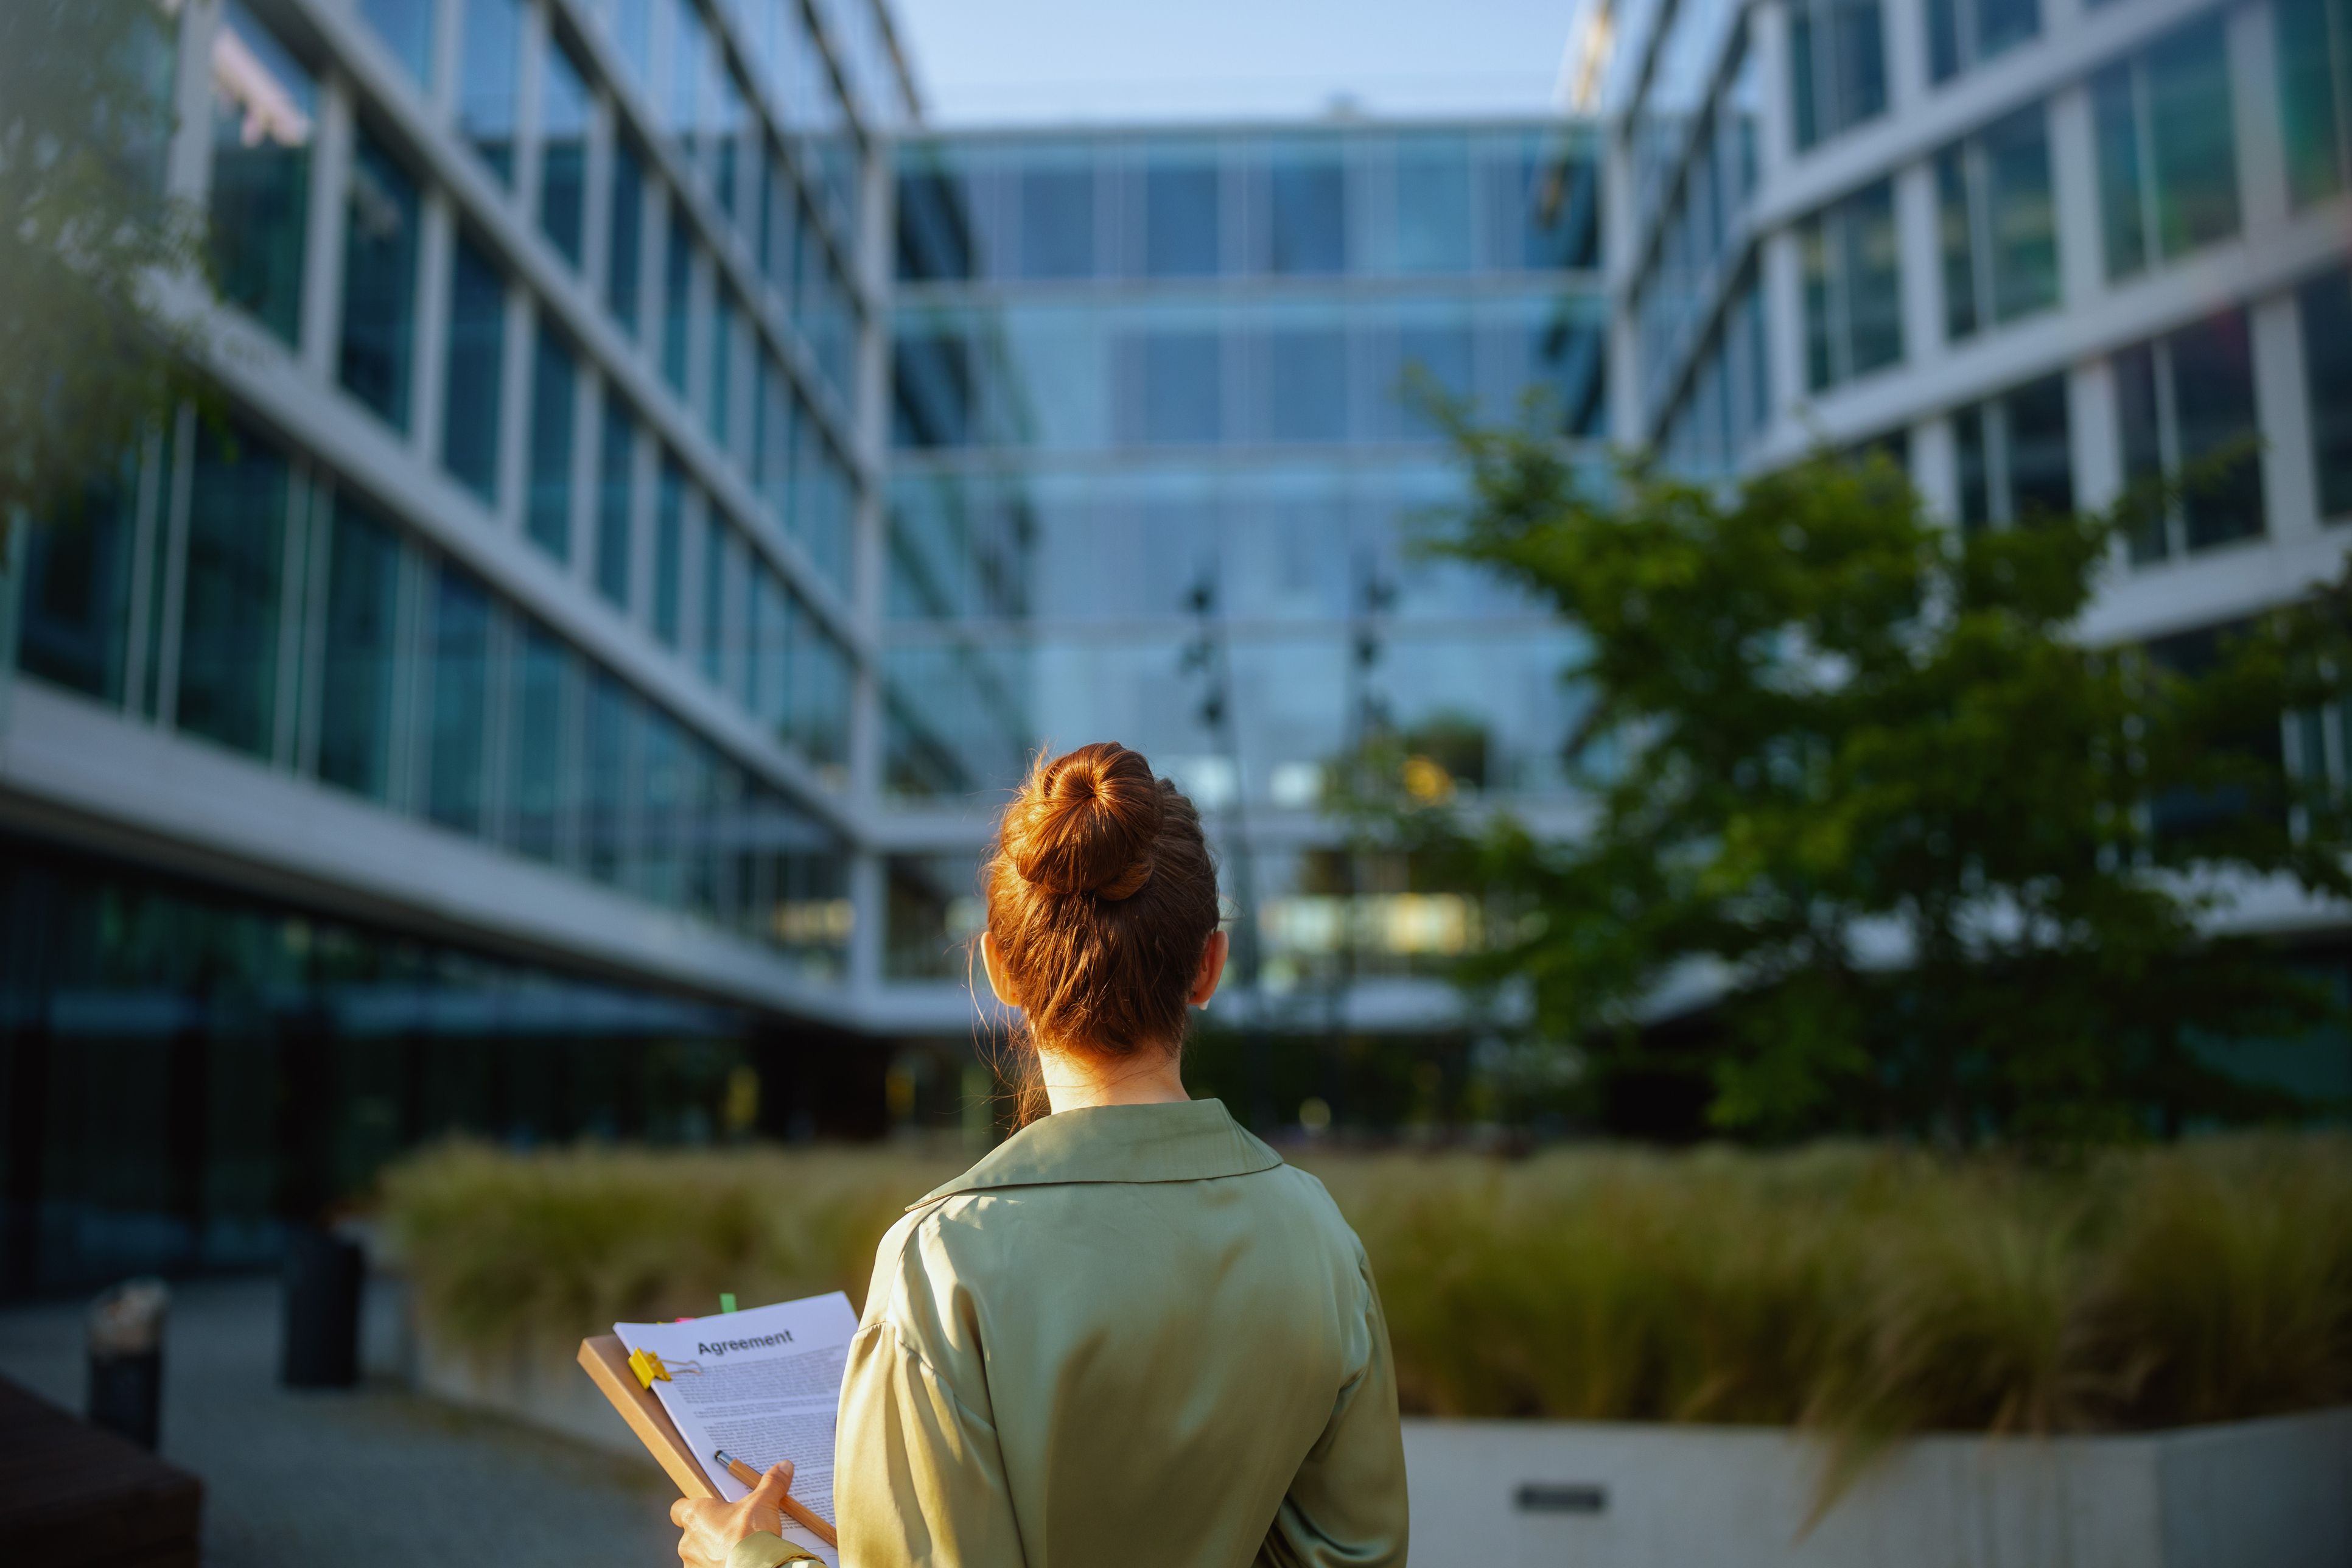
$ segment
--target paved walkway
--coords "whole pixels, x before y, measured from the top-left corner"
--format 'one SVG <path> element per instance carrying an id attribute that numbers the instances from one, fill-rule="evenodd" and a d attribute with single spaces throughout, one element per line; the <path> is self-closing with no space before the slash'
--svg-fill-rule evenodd
<path id="1" fill-rule="evenodd" d="M 591 1450 L 491 1416 L 453 1409 L 379 1383 L 352 1392 L 288 1391 L 276 1383 L 278 1299 L 275 1280 L 201 1282 L 175 1287 L 166 1353 L 163 1456 L 205 1479 L 205 1568 L 675 1568 L 676 1534 L 666 1516 L 672 1491 L 655 1466 Z M 66 1303 L 0 1310 L 0 1373 L 79 1415 L 85 1402 L 81 1304 Z"/>

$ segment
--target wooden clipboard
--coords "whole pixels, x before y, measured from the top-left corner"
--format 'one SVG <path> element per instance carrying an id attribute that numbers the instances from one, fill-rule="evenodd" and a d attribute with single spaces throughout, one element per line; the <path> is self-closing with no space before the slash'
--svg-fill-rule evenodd
<path id="1" fill-rule="evenodd" d="M 602 1334 L 583 1339 L 578 1354 L 579 1363 L 685 1497 L 698 1499 L 718 1497 L 706 1473 L 656 1396 L 638 1382 L 628 1365 L 628 1352 L 615 1334 Z M 835 1527 L 788 1494 L 780 1505 L 787 1517 L 836 1550 L 838 1542 Z"/>

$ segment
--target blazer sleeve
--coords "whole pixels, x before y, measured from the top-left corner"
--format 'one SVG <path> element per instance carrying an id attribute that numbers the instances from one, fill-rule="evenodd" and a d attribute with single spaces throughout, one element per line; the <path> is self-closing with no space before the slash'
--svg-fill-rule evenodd
<path id="1" fill-rule="evenodd" d="M 856 1568 L 997 1568 L 1024 1561 L 995 1430 L 990 1419 L 970 1408 L 886 1316 L 861 1328 L 851 1347 L 839 1409 L 835 1492 L 841 1561 Z"/>
<path id="2" fill-rule="evenodd" d="M 1268 1534 L 1260 1560 L 1279 1568 L 1388 1568 L 1406 1562 L 1409 1525 L 1405 1468 L 1393 1359 L 1384 1316 L 1370 1267 L 1360 1258 L 1364 1292 L 1361 1320 L 1364 1356 L 1360 1372 L 1341 1389 L 1325 1430 L 1297 1470 Z"/>

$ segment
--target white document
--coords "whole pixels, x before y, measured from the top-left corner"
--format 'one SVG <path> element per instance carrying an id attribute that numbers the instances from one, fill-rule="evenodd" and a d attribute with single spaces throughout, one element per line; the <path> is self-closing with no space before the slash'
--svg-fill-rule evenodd
<path id="1" fill-rule="evenodd" d="M 614 1331 L 628 1350 L 646 1350 L 659 1357 L 671 1377 L 650 1385 L 722 1499 L 735 1501 L 750 1491 L 714 1456 L 722 1450 L 761 1472 L 782 1459 L 794 1464 L 792 1497 L 829 1523 L 834 1522 L 833 1479 L 837 1405 L 846 1357 L 858 1321 L 845 1294 L 836 1293 L 730 1313 L 666 1323 L 616 1323 Z M 786 1518 L 782 1533 L 838 1568 L 837 1553 Z"/>

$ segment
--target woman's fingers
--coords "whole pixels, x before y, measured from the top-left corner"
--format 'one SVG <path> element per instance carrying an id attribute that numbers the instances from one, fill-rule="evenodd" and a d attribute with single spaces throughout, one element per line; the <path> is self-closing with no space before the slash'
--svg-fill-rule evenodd
<path id="1" fill-rule="evenodd" d="M 782 1500 L 789 1492 L 793 1474 L 793 1466 L 790 1460 L 780 1461 L 769 1468 L 744 1500 L 748 1503 L 769 1509 L 780 1509 Z"/>

